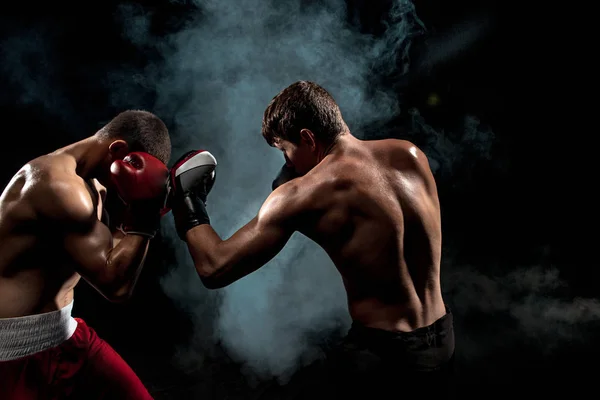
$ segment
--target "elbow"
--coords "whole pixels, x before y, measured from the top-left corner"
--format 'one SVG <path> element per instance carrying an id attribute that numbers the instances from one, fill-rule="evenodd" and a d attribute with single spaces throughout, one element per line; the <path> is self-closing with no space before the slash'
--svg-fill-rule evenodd
<path id="1" fill-rule="evenodd" d="M 220 289 L 225 287 L 234 282 L 237 279 L 232 279 L 234 272 L 238 270 L 237 264 L 228 256 L 229 254 L 220 251 L 214 253 L 212 258 L 195 259 L 195 268 L 200 278 L 203 285 L 208 289 Z M 215 257 L 215 253 L 220 255 Z"/>
<path id="2" fill-rule="evenodd" d="M 143 259 L 139 261 L 135 260 L 120 260 L 120 263 L 113 260 L 107 264 L 106 272 L 102 277 L 102 283 L 101 292 L 107 300 L 113 303 L 124 303 L 132 298 L 134 289 L 136 285 L 139 272 L 143 263 Z"/>
<path id="3" fill-rule="evenodd" d="M 204 286 L 208 289 L 220 289 L 228 286 L 243 278 L 265 264 L 259 264 L 250 262 L 240 263 L 236 263 L 229 261 L 228 262 L 221 264 L 215 266 L 209 270 L 203 270 L 198 267 L 197 271 Z"/>
<path id="4" fill-rule="evenodd" d="M 133 294 L 133 290 L 121 289 L 120 290 L 112 291 L 103 291 L 102 293 L 104 297 L 112 303 L 124 303 L 131 299 Z"/>
<path id="5" fill-rule="evenodd" d="M 106 299 L 110 302 L 114 304 L 121 304 L 126 302 L 132 297 L 130 296 L 105 296 Z"/>
<path id="6" fill-rule="evenodd" d="M 210 271 L 206 271 L 201 269 L 197 269 L 198 274 L 203 285 L 208 289 L 218 289 L 222 288 L 226 286 L 221 278 L 222 276 L 219 269 L 214 269 Z"/>
<path id="7" fill-rule="evenodd" d="M 222 276 L 225 268 L 222 264 L 203 262 L 205 263 L 196 263 L 195 266 L 197 272 L 203 285 L 208 289 L 219 289 L 224 287 Z"/>
<path id="8" fill-rule="evenodd" d="M 225 267 L 213 267 L 209 269 L 197 268 L 198 273 L 202 283 L 207 289 L 220 289 L 226 287 L 230 283 L 227 279 L 228 275 L 224 273 L 226 271 Z"/>
<path id="9" fill-rule="evenodd" d="M 216 276 L 212 275 L 208 275 L 210 276 L 200 276 L 201 281 L 204 286 L 208 289 L 212 289 L 211 290 L 224 288 L 224 287 L 228 285 L 226 284 Z"/>
<path id="10" fill-rule="evenodd" d="M 102 296 L 112 303 L 123 303 L 127 301 L 132 298 L 133 292 L 133 285 L 129 284 L 123 285 L 118 286 L 113 284 L 96 287 Z"/>

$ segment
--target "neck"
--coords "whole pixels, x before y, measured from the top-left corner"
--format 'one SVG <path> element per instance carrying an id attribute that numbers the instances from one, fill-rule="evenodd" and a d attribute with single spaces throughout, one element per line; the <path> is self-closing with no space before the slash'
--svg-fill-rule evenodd
<path id="1" fill-rule="evenodd" d="M 352 136 L 349 132 L 344 132 L 339 135 L 334 139 L 332 143 L 324 147 L 319 157 L 319 161 L 323 160 L 327 155 L 334 154 L 343 148 L 345 144 Z"/>
<path id="2" fill-rule="evenodd" d="M 85 179 L 89 179 L 94 177 L 92 175 L 105 158 L 108 147 L 103 145 L 101 141 L 94 136 L 92 136 L 64 147 L 54 152 L 56 154 L 63 154 L 72 157 L 76 164 L 76 174 Z"/>

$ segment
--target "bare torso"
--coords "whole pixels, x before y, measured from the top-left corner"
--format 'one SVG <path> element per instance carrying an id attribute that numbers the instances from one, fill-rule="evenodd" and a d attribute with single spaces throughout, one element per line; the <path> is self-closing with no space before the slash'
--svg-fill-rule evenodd
<path id="1" fill-rule="evenodd" d="M 441 233 L 440 212 L 436 186 L 425 155 L 408 141 L 392 140 L 364 141 L 354 140 L 339 153 L 330 155 L 303 177 L 303 181 L 316 189 L 311 194 L 309 218 L 303 218 L 300 231 L 325 249 L 341 274 L 346 289 L 351 318 L 368 326 L 393 331 L 409 331 L 432 324 L 446 313 L 440 286 Z"/>
<path id="2" fill-rule="evenodd" d="M 0 318 L 16 317 L 54 311 L 66 306 L 72 301 L 74 289 L 81 277 L 68 262 L 63 250 L 61 228 L 56 225 L 56 221 L 47 221 L 34 206 L 42 199 L 49 182 L 59 180 L 67 174 L 70 182 L 77 182 L 85 186 L 96 203 L 99 220 L 101 217 L 103 188 L 95 181 L 92 186 L 88 185 L 81 179 L 71 179 L 75 176 L 75 163 L 72 158 L 62 155 L 46 155 L 32 161 L 19 170 L 9 183 L 0 197 Z"/>

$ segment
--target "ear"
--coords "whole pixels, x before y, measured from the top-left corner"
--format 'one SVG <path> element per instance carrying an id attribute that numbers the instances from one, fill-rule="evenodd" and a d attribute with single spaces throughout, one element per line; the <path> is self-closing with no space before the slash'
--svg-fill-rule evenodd
<path id="1" fill-rule="evenodd" d="M 314 134 L 308 129 L 301 129 L 300 132 L 300 137 L 301 141 L 303 141 L 308 145 L 311 150 L 315 150 L 317 145 Z"/>
<path id="2" fill-rule="evenodd" d="M 111 157 L 113 160 L 122 159 L 129 153 L 128 143 L 123 140 L 114 140 L 109 146 L 109 153 Z"/>

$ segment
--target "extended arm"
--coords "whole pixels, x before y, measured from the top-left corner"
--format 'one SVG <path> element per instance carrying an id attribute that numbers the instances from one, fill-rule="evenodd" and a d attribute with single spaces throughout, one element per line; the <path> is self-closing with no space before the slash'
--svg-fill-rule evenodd
<path id="1" fill-rule="evenodd" d="M 176 228 L 181 239 L 186 241 L 197 271 L 204 285 L 209 288 L 218 288 L 228 285 L 261 267 L 273 258 L 284 246 L 294 231 L 294 223 L 302 212 L 301 204 L 298 200 L 296 185 L 287 185 L 274 191 L 265 202 L 256 217 L 227 240 L 222 240 L 212 227 L 205 206 L 207 196 L 214 183 L 215 178 L 216 160 L 210 153 L 203 151 L 192 151 L 183 155 L 171 170 L 172 181 L 175 185 L 172 207 Z"/>
<path id="2" fill-rule="evenodd" d="M 293 233 L 294 207 L 285 207 L 283 202 L 285 193 L 274 192 L 266 201 L 256 217 L 226 240 L 222 240 L 210 225 L 206 224 L 196 226 L 187 232 L 186 237 L 188 248 L 198 273 L 204 285 L 211 289 L 224 287 L 251 273 L 266 264 L 281 251 Z"/>

